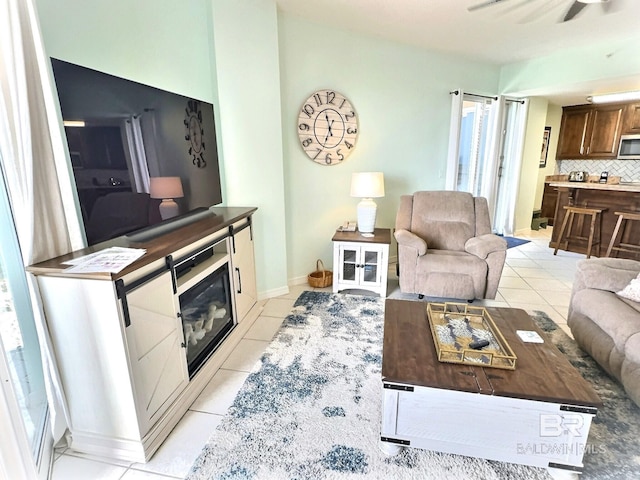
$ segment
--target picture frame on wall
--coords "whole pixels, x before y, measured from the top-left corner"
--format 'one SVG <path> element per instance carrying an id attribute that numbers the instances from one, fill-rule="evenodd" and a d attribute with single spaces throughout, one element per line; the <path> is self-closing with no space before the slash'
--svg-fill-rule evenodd
<path id="1" fill-rule="evenodd" d="M 550 126 L 546 126 L 544 130 L 542 145 L 541 152 L 540 162 L 539 167 L 542 168 L 546 167 L 547 161 L 548 151 L 550 138 L 551 128 Z"/>

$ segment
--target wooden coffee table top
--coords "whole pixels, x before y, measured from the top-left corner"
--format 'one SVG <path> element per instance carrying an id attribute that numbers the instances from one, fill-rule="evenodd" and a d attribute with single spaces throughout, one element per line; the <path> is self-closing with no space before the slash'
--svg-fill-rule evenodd
<path id="1" fill-rule="evenodd" d="M 551 342 L 524 310 L 509 308 L 486 308 L 517 357 L 515 370 L 447 363 L 438 360 L 427 316 L 426 303 L 422 302 L 386 299 L 385 312 L 382 375 L 383 381 L 409 385 L 439 388 L 508 397 L 585 406 L 601 407 L 602 403 L 596 392 L 567 359 Z M 515 330 L 535 330 L 546 340 L 543 344 L 522 342 Z"/>

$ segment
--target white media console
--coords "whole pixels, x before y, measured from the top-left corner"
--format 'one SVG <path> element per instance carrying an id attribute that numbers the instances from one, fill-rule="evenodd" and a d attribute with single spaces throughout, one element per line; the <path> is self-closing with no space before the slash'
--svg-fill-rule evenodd
<path id="1" fill-rule="evenodd" d="M 256 208 L 211 208 L 212 214 L 139 243 L 126 236 L 31 266 L 27 269 L 37 277 L 43 301 L 46 318 L 70 416 L 68 439 L 70 448 L 80 452 L 129 461 L 146 462 L 159 447 L 257 317 L 260 309 L 257 299 L 251 217 Z M 188 363 L 189 338 L 185 338 L 185 315 L 180 306 L 181 295 L 193 285 L 205 283 L 212 273 L 222 271 L 225 275 L 231 312 L 224 310 L 228 324 L 219 334 L 213 351 L 200 355 L 202 362 L 194 371 Z M 65 273 L 65 261 L 113 246 L 147 249 L 144 256 L 117 274 L 102 273 L 74 274 Z M 192 262 L 186 273 L 178 273 L 179 265 Z"/>

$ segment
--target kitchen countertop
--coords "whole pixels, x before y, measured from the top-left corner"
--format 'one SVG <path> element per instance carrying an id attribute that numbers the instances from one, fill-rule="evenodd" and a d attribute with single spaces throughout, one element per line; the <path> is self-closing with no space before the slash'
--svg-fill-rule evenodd
<path id="1" fill-rule="evenodd" d="M 627 192 L 640 192 L 640 182 L 636 182 L 627 184 L 623 183 L 617 184 L 606 184 L 586 182 L 572 182 L 564 181 L 554 182 L 552 181 L 549 186 L 556 187 L 577 188 L 582 189 L 605 190 Z"/>

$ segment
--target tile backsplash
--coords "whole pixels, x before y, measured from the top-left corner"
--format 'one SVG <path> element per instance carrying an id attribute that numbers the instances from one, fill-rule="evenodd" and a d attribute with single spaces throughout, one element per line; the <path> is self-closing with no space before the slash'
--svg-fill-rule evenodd
<path id="1" fill-rule="evenodd" d="M 607 171 L 610 176 L 620 176 L 622 181 L 640 181 L 640 160 L 558 160 L 556 166 L 556 174 L 567 174 L 571 171 L 586 171 L 593 175 L 599 175 L 603 171 Z"/>

